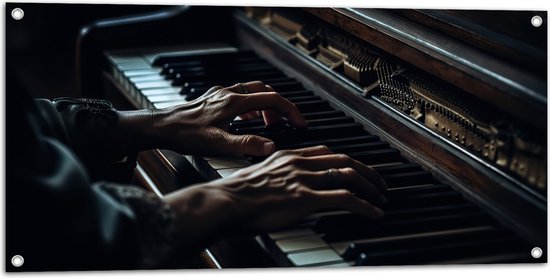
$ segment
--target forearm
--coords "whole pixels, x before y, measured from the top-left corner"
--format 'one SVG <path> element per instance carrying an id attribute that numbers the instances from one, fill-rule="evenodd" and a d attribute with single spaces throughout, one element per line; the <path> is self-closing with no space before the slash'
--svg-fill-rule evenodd
<path id="1" fill-rule="evenodd" d="M 156 148 L 162 148 L 166 145 L 162 143 L 163 139 L 158 129 L 158 125 L 161 123 L 165 113 L 161 110 L 156 110 L 145 109 L 141 110 L 117 111 L 118 119 L 115 130 L 115 136 L 119 142 L 125 142 L 128 152 L 136 153 L 145 150 Z"/>

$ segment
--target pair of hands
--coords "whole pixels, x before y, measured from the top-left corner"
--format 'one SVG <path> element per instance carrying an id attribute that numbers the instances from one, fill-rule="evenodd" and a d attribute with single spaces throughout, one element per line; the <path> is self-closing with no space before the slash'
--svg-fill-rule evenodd
<path id="1" fill-rule="evenodd" d="M 247 230 L 257 232 L 272 230 L 292 223 L 316 211 L 328 209 L 342 209 L 374 218 L 382 217 L 383 212 L 376 206 L 384 202 L 385 183 L 374 170 L 342 154 L 333 154 L 325 145 L 295 150 L 285 150 L 274 152 L 275 146 L 271 140 L 256 135 L 234 135 L 227 132 L 230 122 L 237 116 L 246 119 L 262 116 L 266 124 L 273 124 L 285 117 L 296 126 L 306 127 L 306 122 L 294 104 L 280 96 L 270 87 L 256 81 L 224 88 L 214 87 L 201 97 L 189 103 L 161 110 L 135 112 L 123 115 L 120 120 L 126 128 L 138 133 L 137 138 L 146 138 L 138 148 L 165 148 L 188 154 L 215 155 L 235 153 L 253 155 L 272 155 L 264 161 L 241 170 L 227 178 L 188 187 L 165 196 L 165 201 L 171 205 L 176 213 L 177 229 L 185 240 L 194 241 L 220 235 L 216 231 L 229 225 L 237 225 L 239 230 Z M 246 94 L 241 86 L 245 86 Z"/>

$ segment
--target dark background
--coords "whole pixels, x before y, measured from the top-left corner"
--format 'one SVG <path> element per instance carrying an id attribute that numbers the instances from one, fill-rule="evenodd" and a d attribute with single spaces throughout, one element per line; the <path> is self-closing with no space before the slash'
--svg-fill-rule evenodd
<path id="1" fill-rule="evenodd" d="M 78 4 L 56 4 L 6 3 L 6 69 L 11 71 L 17 80 L 6 80 L 6 82 L 20 82 L 23 87 L 35 97 L 41 97 L 52 98 L 58 96 L 77 96 L 77 89 L 75 74 L 75 53 L 77 37 L 80 29 L 84 26 L 96 20 L 154 11 L 166 8 L 167 6 L 137 5 Z M 11 10 L 17 7 L 24 9 L 24 18 L 18 21 L 11 18 Z"/>

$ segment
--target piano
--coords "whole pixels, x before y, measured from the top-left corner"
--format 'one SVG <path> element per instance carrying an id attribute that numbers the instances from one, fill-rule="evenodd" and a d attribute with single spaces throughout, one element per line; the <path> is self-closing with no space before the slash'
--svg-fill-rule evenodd
<path id="1" fill-rule="evenodd" d="M 384 218 L 375 222 L 344 211 L 318 212 L 291 226 L 265 234 L 221 240 L 203 252 L 213 267 L 262 267 L 266 266 L 343 267 L 375 265 L 518 263 L 547 263 L 547 131 L 546 12 L 508 11 L 467 11 L 306 8 L 228 7 L 223 9 L 226 21 L 182 23 L 181 28 L 191 29 L 202 24 L 219 24 L 217 30 L 199 34 L 203 41 L 139 48 L 106 49 L 103 53 L 104 60 L 103 75 L 109 95 L 121 98 L 135 108 L 159 109 L 188 102 L 200 96 L 211 86 L 258 80 L 270 85 L 281 95 L 296 104 L 310 125 L 305 132 L 297 134 L 285 127 L 266 127 L 260 119 L 249 120 L 235 119 L 230 125 L 230 132 L 258 134 L 272 138 L 280 150 L 324 144 L 335 152 L 346 154 L 374 168 L 389 185 Z M 258 157 L 203 157 L 182 155 L 165 150 L 154 150 L 140 154 L 136 171 L 142 182 L 161 196 L 184 185 L 189 164 L 206 180 L 224 178 L 242 168 L 262 160 Z M 208 17 L 209 7 L 191 7 L 184 13 L 194 14 L 193 18 Z M 532 27 L 529 20 L 536 15 L 543 17 L 543 27 Z M 524 24 L 511 30 L 510 19 L 522 20 Z M 487 16 L 494 19 L 491 25 L 486 20 Z"/>

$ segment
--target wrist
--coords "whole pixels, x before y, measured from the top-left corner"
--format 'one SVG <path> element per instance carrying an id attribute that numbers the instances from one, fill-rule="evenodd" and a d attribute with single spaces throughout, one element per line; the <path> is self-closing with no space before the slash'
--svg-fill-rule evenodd
<path id="1" fill-rule="evenodd" d="M 160 142 L 161 138 L 157 126 L 164 116 L 162 110 L 156 110 L 142 109 L 144 110 L 121 111 L 117 111 L 118 115 L 117 130 L 118 131 L 117 136 L 128 148 L 130 152 L 137 152 L 149 149 L 162 147 Z"/>
<path id="2" fill-rule="evenodd" d="M 225 193 L 221 187 L 211 183 L 206 183 L 189 187 L 169 194 L 164 196 L 164 200 L 172 209 L 175 215 L 175 226 L 177 234 L 181 235 L 184 241 L 188 240 L 192 242 L 200 241 L 204 243 L 211 241 L 224 236 L 230 223 L 234 221 L 235 217 L 234 206 L 232 200 Z"/>

